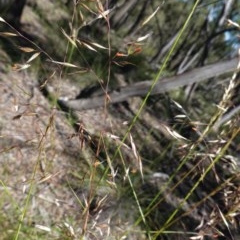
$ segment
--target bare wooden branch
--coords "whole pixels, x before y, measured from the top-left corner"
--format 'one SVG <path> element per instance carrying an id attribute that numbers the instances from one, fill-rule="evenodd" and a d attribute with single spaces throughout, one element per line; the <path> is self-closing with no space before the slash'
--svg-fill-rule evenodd
<path id="1" fill-rule="evenodd" d="M 198 68 L 192 70 L 183 74 L 167 78 L 159 79 L 152 92 L 151 91 L 151 95 L 162 93 L 187 85 L 200 82 L 206 80 L 210 78 L 219 76 L 223 74 L 230 73 L 236 70 L 236 67 L 238 62 L 238 58 L 235 58 L 228 61 L 224 61 Z M 124 101 L 131 97 L 138 96 L 145 96 L 148 92 L 153 82 L 151 81 L 143 81 L 141 82 L 135 83 L 115 90 L 109 93 L 110 103 L 116 103 Z M 99 107 L 104 106 L 106 97 L 106 96 L 103 92 L 103 95 L 90 98 L 85 98 L 70 100 L 69 101 L 59 100 L 59 105 L 71 109 L 80 111 Z"/>

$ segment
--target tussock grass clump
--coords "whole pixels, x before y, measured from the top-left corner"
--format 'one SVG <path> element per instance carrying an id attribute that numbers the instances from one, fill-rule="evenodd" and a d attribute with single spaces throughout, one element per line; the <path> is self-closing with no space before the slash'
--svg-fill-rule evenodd
<path id="1" fill-rule="evenodd" d="M 212 63 L 222 55 L 215 50 L 222 44 L 224 53 L 230 51 L 228 45 L 219 37 L 217 44 L 213 40 L 216 29 L 221 31 L 223 27 L 222 21 L 216 20 L 215 30 L 210 20 L 202 19 L 200 12 L 205 12 L 207 7 L 198 5 L 200 1 L 196 1 L 184 18 L 180 18 L 178 24 L 170 22 L 171 31 L 167 31 L 168 4 L 158 5 L 157 1 L 142 3 L 135 1 L 118 3 L 97 1 L 70 1 L 51 3 L 44 1 L 28 2 L 23 11 L 21 26 L 14 26 L 2 17 L 0 18 L 2 43 L 2 51 L 9 47 L 15 49 L 14 55 L 7 51 L 0 74 L 0 140 L 1 184 L 0 203 L 1 207 L 0 230 L 3 239 L 172 239 L 237 239 L 239 235 L 239 113 L 237 103 L 239 63 L 237 59 Z M 209 24 L 210 39 L 197 35 L 205 31 L 204 24 Z M 182 12 L 186 3 L 177 2 L 173 12 Z M 192 19 L 198 16 L 200 21 L 194 26 Z M 229 20 L 230 27 L 239 28 L 237 24 Z M 34 34 L 27 30 L 30 26 L 36 30 Z M 60 10 L 61 15 L 51 14 Z M 218 15 L 218 8 L 213 7 Z M 166 26 L 161 23 L 165 19 Z M 209 45 L 209 55 L 206 53 Z"/>

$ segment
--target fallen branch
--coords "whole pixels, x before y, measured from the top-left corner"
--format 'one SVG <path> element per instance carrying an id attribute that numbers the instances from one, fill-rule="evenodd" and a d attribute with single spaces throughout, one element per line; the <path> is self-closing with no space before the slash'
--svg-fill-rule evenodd
<path id="1" fill-rule="evenodd" d="M 234 59 L 227 61 L 220 62 L 191 70 L 191 71 L 175 76 L 167 78 L 160 79 L 156 85 L 151 93 L 153 95 L 165 92 L 187 85 L 200 82 L 208 79 L 214 77 L 218 76 L 235 71 L 238 62 L 238 58 L 234 58 Z M 125 101 L 130 98 L 136 96 L 145 96 L 149 90 L 152 83 L 152 81 L 142 81 L 118 89 L 108 93 L 110 99 L 110 103 L 116 103 Z M 59 99 L 59 105 L 66 108 L 75 110 L 80 111 L 99 107 L 104 106 L 106 97 L 104 93 L 100 96 L 70 100 L 67 101 Z"/>

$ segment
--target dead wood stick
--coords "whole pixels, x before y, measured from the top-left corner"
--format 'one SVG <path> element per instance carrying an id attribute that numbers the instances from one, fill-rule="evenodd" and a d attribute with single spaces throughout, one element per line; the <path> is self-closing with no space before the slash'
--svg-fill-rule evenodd
<path id="1" fill-rule="evenodd" d="M 235 71 L 238 62 L 238 58 L 235 58 L 228 61 L 224 61 L 198 68 L 194 69 L 183 74 L 171 77 L 159 79 L 150 95 L 162 93 L 187 85 L 200 82 L 208 79 L 214 77 L 218 76 Z M 120 102 L 125 101 L 131 97 L 138 96 L 145 96 L 151 87 L 152 81 L 147 80 L 139 82 L 119 88 L 118 89 L 108 93 L 110 99 L 110 103 L 116 103 Z M 99 107 L 104 106 L 106 97 L 103 92 L 103 95 L 94 97 L 77 99 L 65 101 L 63 100 L 59 100 L 59 104 L 64 107 L 75 110 L 80 111 Z"/>

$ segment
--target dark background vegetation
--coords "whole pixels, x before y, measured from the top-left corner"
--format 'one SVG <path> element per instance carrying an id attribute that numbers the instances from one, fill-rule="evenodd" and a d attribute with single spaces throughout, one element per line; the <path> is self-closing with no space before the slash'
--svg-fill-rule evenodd
<path id="1" fill-rule="evenodd" d="M 239 115 L 240 110 L 238 62 L 239 34 L 239 0 L 200 1 L 182 35 L 178 38 L 194 5 L 194 1 L 175 0 L 83 1 L 12 0 L 0 2 L 1 19 L 0 24 L 0 173 L 0 239 L 239 239 L 239 210 L 240 206 L 239 165 L 240 140 Z M 150 93 L 150 87 L 160 70 L 161 74 L 154 89 Z"/>

